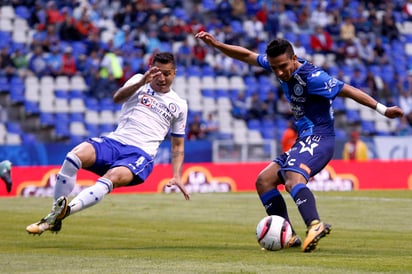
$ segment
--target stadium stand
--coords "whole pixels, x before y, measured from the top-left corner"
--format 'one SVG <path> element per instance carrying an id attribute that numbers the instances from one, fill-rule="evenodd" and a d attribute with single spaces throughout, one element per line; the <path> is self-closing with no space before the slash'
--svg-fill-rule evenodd
<path id="1" fill-rule="evenodd" d="M 246 12 L 234 15 L 219 9 L 219 1 L 164 1 L 155 5 L 150 1 L 98 1 L 98 5 L 91 5 L 96 1 L 4 1 L 0 5 L 0 49 L 4 49 L 12 62 L 2 61 L 0 69 L 0 105 L 10 113 L 6 126 L 0 127 L 0 144 L 12 144 L 40 142 L 77 142 L 83 137 L 100 134 L 112 130 L 119 110 L 110 100 L 111 94 L 130 74 L 142 72 L 150 60 L 153 50 L 171 50 L 177 55 L 185 39 L 192 52 L 183 58 L 178 57 L 178 73 L 174 85 L 175 90 L 188 101 L 190 113 L 200 113 L 204 119 L 210 111 L 216 113 L 220 124 L 218 138 L 225 139 L 231 138 L 240 143 L 259 143 L 263 139 L 279 139 L 287 121 L 278 114 L 273 120 L 247 121 L 237 119 L 231 115 L 232 101 L 239 93 L 245 93 L 247 103 L 253 93 L 258 92 L 262 104 L 270 92 L 274 92 L 279 99 L 279 86 L 272 75 L 255 68 L 251 68 L 218 55 L 200 44 L 200 51 L 194 52 L 196 43 L 192 34 L 202 29 L 212 32 L 226 41 L 255 49 L 262 52 L 266 41 L 261 38 L 285 37 L 294 42 L 298 40 L 315 64 L 322 65 L 332 74 L 345 80 L 352 80 L 357 68 L 364 75 L 368 70 L 373 74 L 375 83 L 361 82 L 362 88 L 388 105 L 398 102 L 400 93 L 405 92 L 412 96 L 412 20 L 402 12 L 403 1 L 374 1 L 373 5 L 366 1 L 351 1 L 349 6 L 343 6 L 344 0 L 327 2 L 315 1 L 300 1 L 298 5 L 290 5 L 288 1 L 257 1 L 253 6 L 245 0 Z M 331 21 L 326 24 L 325 30 L 332 32 L 334 26 L 340 27 L 346 17 L 351 17 L 356 30 L 355 45 L 361 37 L 367 37 L 371 48 L 376 46 L 376 40 L 382 39 L 384 45 L 375 51 L 379 53 L 373 61 L 348 63 L 344 56 L 339 55 L 344 44 L 338 34 L 333 36 L 335 47 L 332 52 L 314 52 L 310 43 L 311 30 L 317 23 L 299 16 L 304 6 L 313 12 L 319 4 L 323 4 L 327 15 L 336 15 L 337 26 Z M 338 138 L 346 138 L 346 125 L 359 124 L 364 135 L 396 135 L 397 122 L 387 122 L 373 112 L 359 108 L 349 100 L 340 98 L 334 103 L 335 113 L 343 123 L 339 122 L 337 133 Z M 125 76 L 113 79 L 102 72 L 102 62 L 107 52 L 112 53 L 120 62 Z M 251 14 L 259 14 L 258 18 L 265 28 L 255 37 L 249 37 L 242 23 L 252 18 Z M 74 75 L 64 74 L 62 68 L 73 64 L 65 63 L 64 54 L 68 48 L 76 61 Z M 268 13 L 272 8 L 263 9 L 263 5 L 273 3 L 284 8 L 284 15 L 274 16 Z M 59 57 L 51 62 L 44 62 L 54 46 L 58 51 Z M 41 57 L 36 57 L 33 50 L 38 45 L 42 50 Z M 365 24 L 356 17 L 367 18 L 366 22 L 377 22 L 376 25 Z M 26 117 L 35 117 L 38 122 L 28 124 Z M 58 67 L 58 75 L 52 74 L 49 66 Z M 386 25 L 387 16 L 396 22 L 391 26 Z M 48 24 L 56 27 L 54 32 L 48 29 Z M 385 94 L 385 85 L 392 88 Z M 131 71 L 126 70 L 127 65 L 133 65 Z M 134 12 L 127 13 L 128 8 Z"/>

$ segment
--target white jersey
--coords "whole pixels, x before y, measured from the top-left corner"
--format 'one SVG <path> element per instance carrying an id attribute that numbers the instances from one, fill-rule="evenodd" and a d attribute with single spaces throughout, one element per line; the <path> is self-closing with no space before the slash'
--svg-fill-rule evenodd
<path id="1" fill-rule="evenodd" d="M 131 145 L 138 147 L 153 157 L 156 155 L 159 146 L 170 130 L 172 135 L 184 137 L 186 125 L 188 106 L 186 101 L 179 97 L 177 93 L 172 89 L 166 93 L 158 93 L 151 88 L 150 84 L 146 84 L 136 91 L 123 105 L 121 110 L 117 128 L 107 136 L 124 144 Z M 123 85 L 128 86 L 136 83 L 142 78 L 143 74 L 136 74 Z"/>

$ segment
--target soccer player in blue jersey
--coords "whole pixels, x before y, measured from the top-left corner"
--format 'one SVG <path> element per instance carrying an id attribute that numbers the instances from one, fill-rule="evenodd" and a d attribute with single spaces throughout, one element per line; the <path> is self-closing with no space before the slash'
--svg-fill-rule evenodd
<path id="1" fill-rule="evenodd" d="M 295 124 L 298 131 L 298 138 L 290 150 L 280 155 L 261 171 L 256 180 L 256 189 L 262 203 L 268 215 L 280 215 L 290 222 L 285 202 L 277 186 L 283 183 L 287 192 L 292 196 L 307 227 L 307 234 L 303 244 L 295 232 L 288 246 L 302 246 L 302 251 L 309 252 L 315 249 L 320 239 L 331 232 L 331 226 L 320 219 L 317 209 L 314 195 L 306 185 L 309 179 L 323 169 L 332 158 L 334 151 L 335 134 L 332 102 L 336 96 L 346 97 L 375 110 L 388 118 L 395 118 L 404 116 L 403 110 L 396 106 L 387 107 L 378 102 L 366 93 L 327 74 L 323 69 L 297 57 L 290 42 L 283 39 L 275 39 L 267 45 L 266 54 L 259 54 L 239 46 L 226 44 L 216 40 L 212 34 L 203 31 L 195 34 L 195 37 L 202 40 L 208 45 L 233 58 L 255 66 L 259 66 L 274 73 L 279 80 L 283 91 L 286 95 L 295 119 Z"/>
<path id="2" fill-rule="evenodd" d="M 48 230 L 57 233 L 61 228 L 63 219 L 98 203 L 115 188 L 137 185 L 143 183 L 152 172 L 155 156 L 161 143 L 170 131 L 171 135 L 171 148 L 173 176 L 169 181 L 168 186 L 175 185 L 180 189 L 186 200 L 191 199 L 181 180 L 184 157 L 184 140 L 188 109 L 187 104 L 171 87 L 176 74 L 176 66 L 174 56 L 166 51 L 154 55 L 151 67 L 143 74 L 135 74 L 120 88 L 114 94 L 113 99 L 114 103 L 122 103 L 122 107 L 117 128 L 106 136 L 91 138 L 81 143 L 68 153 L 57 175 L 54 193 L 54 200 L 51 212 L 39 221 L 26 227 L 27 233 L 39 235 Z M 68 203 L 68 198 L 75 186 L 77 173 L 80 168 L 88 170 L 100 176 L 95 184 L 83 190 Z"/>

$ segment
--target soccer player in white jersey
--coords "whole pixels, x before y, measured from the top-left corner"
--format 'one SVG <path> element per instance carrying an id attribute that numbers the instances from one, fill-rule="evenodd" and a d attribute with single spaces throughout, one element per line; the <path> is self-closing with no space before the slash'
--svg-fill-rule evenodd
<path id="1" fill-rule="evenodd" d="M 171 87 L 176 74 L 175 58 L 171 53 L 163 52 L 155 55 L 151 65 L 144 75 L 137 74 L 130 78 L 124 85 L 115 92 L 113 99 L 115 103 L 123 103 L 117 128 L 106 136 L 91 138 L 81 143 L 68 153 L 57 176 L 52 211 L 38 222 L 27 226 L 26 232 L 39 235 L 48 230 L 56 233 L 61 230 L 63 219 L 71 215 L 96 204 L 115 188 L 137 185 L 144 182 L 153 170 L 154 158 L 161 143 L 165 138 L 169 131 L 171 132 L 171 141 L 173 176 L 169 182 L 168 186 L 177 185 L 186 200 L 191 199 L 181 180 L 184 157 L 184 139 L 188 107 L 186 101 L 180 98 Z M 83 190 L 68 203 L 68 197 L 75 186 L 77 172 L 81 168 L 91 171 L 100 176 L 95 184 Z"/>

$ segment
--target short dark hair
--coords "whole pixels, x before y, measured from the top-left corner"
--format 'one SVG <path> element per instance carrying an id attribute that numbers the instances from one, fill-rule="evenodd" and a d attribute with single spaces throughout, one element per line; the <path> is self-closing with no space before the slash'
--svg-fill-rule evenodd
<path id="1" fill-rule="evenodd" d="M 153 64 L 157 62 L 163 64 L 167 64 L 172 63 L 175 68 L 175 59 L 173 54 L 169 52 L 158 52 L 160 53 L 156 53 L 153 58 L 152 63 Z"/>
<path id="2" fill-rule="evenodd" d="M 268 44 L 266 49 L 266 53 L 268 57 L 276 57 L 278 56 L 286 53 L 289 57 L 291 57 L 295 54 L 291 43 L 288 41 L 284 39 L 274 39 Z"/>

